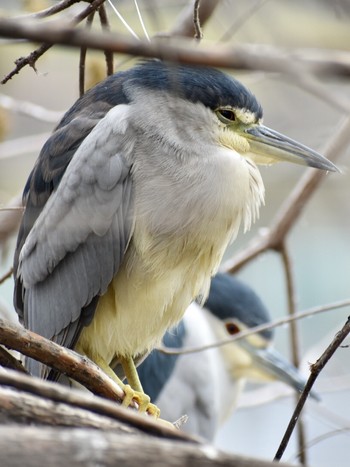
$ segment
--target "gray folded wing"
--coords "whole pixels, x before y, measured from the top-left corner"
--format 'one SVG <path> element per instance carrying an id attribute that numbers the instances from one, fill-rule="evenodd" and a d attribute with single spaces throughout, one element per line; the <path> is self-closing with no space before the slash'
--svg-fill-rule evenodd
<path id="1" fill-rule="evenodd" d="M 133 147 L 134 136 L 128 124 L 128 106 L 118 105 L 108 112 L 93 128 L 80 144 L 68 165 L 56 189 L 51 193 L 24 241 L 19 241 L 18 264 L 16 269 L 17 295 L 17 310 L 26 327 L 67 347 L 73 346 L 83 325 L 88 324 L 92 319 L 99 296 L 104 293 L 120 266 L 132 232 L 133 218 L 132 187 L 129 162 Z M 36 375 L 42 374 L 43 368 L 32 360 L 27 367 Z M 35 207 L 28 205 L 26 215 L 30 218 L 30 209 Z"/>

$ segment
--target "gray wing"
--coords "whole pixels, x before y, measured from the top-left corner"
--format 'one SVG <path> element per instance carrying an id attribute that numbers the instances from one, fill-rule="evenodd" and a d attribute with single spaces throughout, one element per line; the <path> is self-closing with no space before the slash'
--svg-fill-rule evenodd
<path id="1" fill-rule="evenodd" d="M 99 296 L 104 293 L 120 266 L 131 235 L 133 211 L 132 206 L 132 184 L 130 174 L 130 162 L 133 145 L 132 129 L 128 127 L 128 106 L 118 105 L 110 110 L 93 128 L 80 144 L 68 165 L 57 187 L 50 195 L 24 242 L 19 238 L 15 279 L 17 283 L 15 301 L 19 315 L 26 327 L 67 347 L 73 347 L 82 327 L 91 321 Z M 32 373 L 38 375 L 47 370 L 32 360 L 27 366 Z"/>

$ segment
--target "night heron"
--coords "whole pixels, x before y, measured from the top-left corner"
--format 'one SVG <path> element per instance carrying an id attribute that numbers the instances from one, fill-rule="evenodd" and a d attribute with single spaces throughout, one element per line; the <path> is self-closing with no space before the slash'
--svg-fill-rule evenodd
<path id="1" fill-rule="evenodd" d="M 141 383 L 145 391 L 157 405 L 165 419 L 174 421 L 185 415 L 189 416 L 187 422 L 182 426 L 182 430 L 213 440 L 220 427 L 232 413 L 247 381 L 257 382 L 282 381 L 298 391 L 303 389 L 306 381 L 297 369 L 272 347 L 273 329 L 268 329 L 224 346 L 187 354 L 167 354 L 155 349 L 138 368 Z M 164 345 L 173 349 L 188 349 L 199 348 L 222 341 L 237 333 L 271 321 L 269 313 L 259 296 L 246 284 L 227 274 L 218 273 L 212 280 L 208 298 L 202 309 L 197 303 L 191 304 L 177 328 L 166 333 L 163 340 Z M 318 398 L 313 392 L 312 397 Z"/>
<path id="2" fill-rule="evenodd" d="M 235 236 L 241 223 L 247 230 L 257 215 L 264 196 L 264 186 L 256 164 L 268 164 L 283 160 L 331 171 L 337 170 L 333 164 L 312 150 L 262 125 L 262 109 L 253 95 L 239 82 L 220 71 L 204 67 L 184 66 L 151 60 L 109 77 L 82 96 L 65 115 L 43 148 L 24 190 L 25 211 L 20 229 L 14 263 L 15 279 L 15 307 L 25 327 L 89 357 L 126 390 L 125 406 L 133 398 L 139 402 L 141 410 L 158 413 L 144 394 L 135 367 L 161 339 L 166 331 L 177 323 L 190 303 L 198 296 L 206 297 L 212 275 L 216 272 L 226 247 Z M 51 379 L 57 378 L 57 374 L 30 358 L 26 365 L 32 374 Z M 117 363 L 133 389 L 124 386 L 111 369 Z"/>

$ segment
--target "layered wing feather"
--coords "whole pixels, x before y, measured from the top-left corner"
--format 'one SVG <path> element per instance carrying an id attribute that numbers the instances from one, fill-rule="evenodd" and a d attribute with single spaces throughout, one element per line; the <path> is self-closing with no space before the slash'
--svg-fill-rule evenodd
<path id="1" fill-rule="evenodd" d="M 16 266 L 17 298 L 17 309 L 26 327 L 67 347 L 74 345 L 82 325 L 88 324 L 93 317 L 98 297 L 104 293 L 120 266 L 132 232 L 133 212 L 130 156 L 133 149 L 134 136 L 128 124 L 128 105 L 118 105 L 110 110 L 89 132 L 80 143 L 59 182 L 57 188 L 53 190 L 39 213 L 35 213 L 34 192 L 30 198 L 23 223 L 30 222 L 31 215 L 35 219 L 33 225 L 24 241 L 19 240 L 18 262 Z M 42 372 L 40 365 L 31 361 L 28 368 L 36 375 Z M 74 119 L 68 125 L 76 125 Z"/>

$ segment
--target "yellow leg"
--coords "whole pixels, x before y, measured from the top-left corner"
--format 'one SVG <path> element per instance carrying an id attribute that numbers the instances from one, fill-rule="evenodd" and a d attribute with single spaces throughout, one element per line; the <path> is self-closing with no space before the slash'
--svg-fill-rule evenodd
<path id="1" fill-rule="evenodd" d="M 120 360 L 127 379 L 129 384 L 124 384 L 105 361 L 100 357 L 95 356 L 94 361 L 107 375 L 121 387 L 125 394 L 122 404 L 123 406 L 128 407 L 133 400 L 138 404 L 140 412 L 146 412 L 158 419 L 160 413 L 159 408 L 150 402 L 150 397 L 144 393 L 139 379 L 135 365 L 131 357 L 123 358 Z"/>

